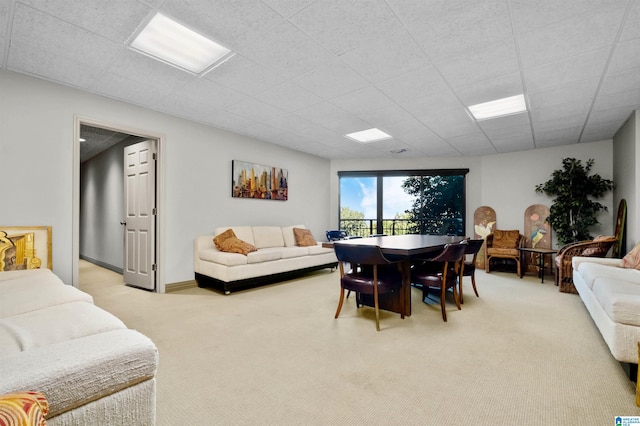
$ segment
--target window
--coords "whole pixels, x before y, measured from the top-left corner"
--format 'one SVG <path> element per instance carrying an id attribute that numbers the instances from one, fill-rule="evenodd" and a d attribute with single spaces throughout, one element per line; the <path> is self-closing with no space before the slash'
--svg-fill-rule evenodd
<path id="1" fill-rule="evenodd" d="M 339 172 L 340 197 L 339 195 L 339 219 L 340 229 L 346 230 L 350 236 L 368 236 L 374 234 L 399 235 L 406 234 L 465 235 L 465 179 L 468 169 L 456 169 L 454 170 L 424 170 Z"/>

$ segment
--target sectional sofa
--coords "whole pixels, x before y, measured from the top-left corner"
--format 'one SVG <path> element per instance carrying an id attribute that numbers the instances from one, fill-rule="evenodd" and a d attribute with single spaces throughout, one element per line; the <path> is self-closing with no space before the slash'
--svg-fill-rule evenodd
<path id="1" fill-rule="evenodd" d="M 152 341 L 142 334 L 125 326 L 118 318 L 94 305 L 91 296 L 63 282 L 49 269 L 27 270 L 0 272 L 0 396 L 16 392 L 31 391 L 43 393 L 48 401 L 49 412 L 46 418 L 48 426 L 65 425 L 154 425 L 156 418 L 156 373 L 158 362 L 158 351 Z"/>
<path id="2" fill-rule="evenodd" d="M 294 225 L 292 226 L 231 226 L 215 228 L 214 234 L 198 236 L 195 241 L 194 250 L 194 266 L 195 278 L 199 287 L 212 287 L 227 294 L 235 290 L 276 282 L 310 271 L 326 268 L 336 269 L 337 261 L 333 248 L 323 248 L 321 243 L 313 241 L 313 245 L 299 246 L 293 229 L 306 230 L 305 225 Z M 228 231 L 230 228 L 236 237 L 248 245 L 253 246 L 256 250 L 246 253 L 224 252 L 215 245 L 214 238 Z"/>

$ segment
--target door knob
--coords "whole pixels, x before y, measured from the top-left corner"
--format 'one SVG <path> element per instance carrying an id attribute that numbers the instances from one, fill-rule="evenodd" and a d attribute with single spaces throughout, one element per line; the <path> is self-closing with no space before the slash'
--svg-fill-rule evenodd
<path id="1" fill-rule="evenodd" d="M 121 220 L 120 224 L 122 225 L 126 225 L 126 222 L 122 222 Z"/>

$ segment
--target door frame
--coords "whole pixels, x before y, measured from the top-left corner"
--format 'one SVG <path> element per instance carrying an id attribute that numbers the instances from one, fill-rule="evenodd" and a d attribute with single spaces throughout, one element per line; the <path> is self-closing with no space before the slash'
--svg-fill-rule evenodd
<path id="1" fill-rule="evenodd" d="M 73 179 L 72 258 L 72 285 L 77 288 L 79 284 L 79 268 L 80 190 L 80 126 L 84 125 L 106 129 L 149 139 L 157 140 L 156 185 L 156 206 L 157 210 L 156 221 L 156 232 L 155 245 L 157 270 L 156 271 L 156 292 L 165 294 L 165 252 L 164 247 L 165 219 L 165 201 L 164 197 L 165 179 L 165 162 L 164 157 L 165 135 L 124 125 L 107 122 L 103 120 L 94 119 L 82 116 L 74 116 L 73 163 Z"/>

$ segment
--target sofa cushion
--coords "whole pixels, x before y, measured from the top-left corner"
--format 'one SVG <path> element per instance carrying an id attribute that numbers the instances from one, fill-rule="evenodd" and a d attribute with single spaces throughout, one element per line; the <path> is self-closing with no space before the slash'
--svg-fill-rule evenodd
<path id="1" fill-rule="evenodd" d="M 593 262 L 583 262 L 578 264 L 578 271 L 588 287 L 592 289 L 596 280 L 600 278 L 609 278 L 624 281 L 633 281 L 640 282 L 640 271 L 633 269 L 627 269 L 614 266 L 605 265 Z"/>
<path id="2" fill-rule="evenodd" d="M 237 238 L 235 234 L 231 228 L 230 228 L 225 231 L 215 236 L 213 240 L 215 246 L 220 250 L 222 250 L 222 245 L 227 239 L 232 238 L 232 237 Z"/>
<path id="3" fill-rule="evenodd" d="M 321 243 L 317 244 L 317 245 L 308 247 L 308 251 L 310 255 L 318 255 L 325 254 L 330 252 L 334 252 L 334 248 L 328 248 L 322 247 Z"/>
<path id="4" fill-rule="evenodd" d="M 90 303 L 84 302 L 72 302 L 53 306 L 22 314 L 0 319 L 0 324 L 10 330 L 22 351 L 105 332 L 113 330 L 127 328 L 122 321 L 108 312 Z M 4 352 L 0 347 L 0 355 Z M 55 321 L 50 320 L 55 317 Z"/>
<path id="5" fill-rule="evenodd" d="M 76 301 L 93 302 L 92 296 L 64 283 L 55 275 L 50 271 L 47 273 L 36 272 L 32 275 L 28 275 L 15 279 L 0 282 L 0 318 L 2 318 L 36 310 L 46 307 Z"/>
<path id="6" fill-rule="evenodd" d="M 294 228 L 293 230 L 297 245 L 301 247 L 305 247 L 317 245 L 317 242 L 313 236 L 310 230 L 306 229 L 298 228 Z"/>
<path id="7" fill-rule="evenodd" d="M 283 260 L 284 259 L 298 257 L 309 255 L 309 249 L 306 247 L 299 247 L 296 246 L 292 247 L 287 247 L 285 248 L 281 251 Z"/>
<path id="8" fill-rule="evenodd" d="M 295 226 L 291 226 L 283 227 L 282 230 L 283 238 L 285 247 L 292 247 L 296 246 L 296 242 L 293 230 L 295 228 L 305 229 L 306 227 L 303 225 L 293 225 Z"/>
<path id="9" fill-rule="evenodd" d="M 241 254 L 235 253 L 229 253 L 223 252 L 212 248 L 210 249 L 204 249 L 199 252 L 199 258 L 205 261 L 212 262 L 228 266 L 244 265 L 248 263 L 247 256 Z"/>
<path id="10" fill-rule="evenodd" d="M 265 248 L 248 254 L 247 261 L 249 264 L 266 262 L 271 261 L 278 260 L 282 258 L 282 254 L 283 248 Z"/>
<path id="11" fill-rule="evenodd" d="M 620 262 L 620 266 L 624 268 L 636 269 L 640 269 L 640 242 L 628 253 L 622 258 Z"/>
<path id="12" fill-rule="evenodd" d="M 275 247 L 284 247 L 285 245 L 281 228 L 276 226 L 253 226 L 253 233 L 254 243 L 257 249 Z"/>
<path id="13" fill-rule="evenodd" d="M 619 280 L 612 278 L 598 278 L 593 285 L 593 293 L 604 310 L 613 322 L 635 326 L 640 326 L 640 311 L 637 306 L 640 306 L 640 283 Z"/>
<path id="14" fill-rule="evenodd" d="M 231 253 L 237 253 L 241 254 L 246 255 L 257 250 L 255 246 L 239 239 L 235 237 L 230 237 L 222 242 L 220 250 L 224 252 Z"/>

